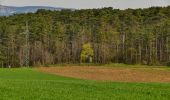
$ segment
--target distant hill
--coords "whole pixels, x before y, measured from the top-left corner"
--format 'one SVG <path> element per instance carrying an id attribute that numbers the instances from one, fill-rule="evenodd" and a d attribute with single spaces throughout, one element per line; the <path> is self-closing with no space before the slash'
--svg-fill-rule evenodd
<path id="1" fill-rule="evenodd" d="M 7 6 L 0 5 L 0 16 L 7 16 L 15 14 L 26 13 L 33 13 L 37 11 L 39 9 L 54 10 L 61 10 L 66 8 L 49 7 L 45 6 L 27 6 L 21 7 Z"/>

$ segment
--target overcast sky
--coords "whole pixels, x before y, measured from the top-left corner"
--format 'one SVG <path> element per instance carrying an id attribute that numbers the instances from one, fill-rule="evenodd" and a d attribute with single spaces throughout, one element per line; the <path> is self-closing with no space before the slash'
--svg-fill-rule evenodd
<path id="1" fill-rule="evenodd" d="M 49 6 L 58 7 L 73 8 L 84 9 L 89 8 L 93 8 L 110 7 L 123 9 L 128 8 L 144 8 L 152 6 L 165 6 L 170 5 L 170 0 L 0 0 L 2 5 L 19 6 Z"/>

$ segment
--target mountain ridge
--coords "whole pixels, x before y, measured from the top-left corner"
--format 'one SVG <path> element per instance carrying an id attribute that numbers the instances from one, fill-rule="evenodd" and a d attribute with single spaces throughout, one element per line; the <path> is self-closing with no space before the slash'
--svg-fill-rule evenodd
<path id="1" fill-rule="evenodd" d="M 35 13 L 37 10 L 42 9 L 50 10 L 54 11 L 55 10 L 59 11 L 60 10 L 65 9 L 67 8 L 57 7 L 43 6 L 24 6 L 20 7 L 12 6 L 8 6 L 0 5 L 0 16 L 7 16 L 15 14 L 30 13 Z"/>

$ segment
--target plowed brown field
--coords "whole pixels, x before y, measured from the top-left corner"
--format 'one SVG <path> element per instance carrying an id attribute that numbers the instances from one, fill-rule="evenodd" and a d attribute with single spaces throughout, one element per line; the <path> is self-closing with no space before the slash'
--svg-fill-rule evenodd
<path id="1" fill-rule="evenodd" d="M 162 83 L 164 82 L 169 83 L 170 81 L 170 71 L 169 69 L 161 68 L 125 68 L 107 67 L 99 67 L 89 66 L 87 67 L 43 67 L 39 68 L 39 70 L 45 72 L 55 74 L 57 75 L 70 77 L 82 79 L 94 80 L 107 81 L 125 82 L 157 82 Z"/>

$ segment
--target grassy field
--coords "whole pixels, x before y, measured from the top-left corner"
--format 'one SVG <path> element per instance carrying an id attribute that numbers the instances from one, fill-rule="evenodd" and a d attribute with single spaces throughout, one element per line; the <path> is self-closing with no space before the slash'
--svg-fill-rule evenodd
<path id="1" fill-rule="evenodd" d="M 106 82 L 92 81 L 76 79 L 72 78 L 68 78 L 40 72 L 36 69 L 25 69 L 21 68 L 23 69 L 0 69 L 0 100 L 169 100 L 170 98 L 170 84 L 166 83 L 128 83 L 110 82 Z"/>

